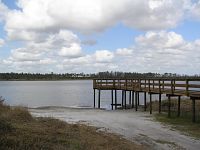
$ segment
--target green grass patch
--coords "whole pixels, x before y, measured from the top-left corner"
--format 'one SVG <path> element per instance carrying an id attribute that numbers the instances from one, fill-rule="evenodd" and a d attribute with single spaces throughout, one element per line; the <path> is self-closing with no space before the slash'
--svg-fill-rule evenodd
<path id="1" fill-rule="evenodd" d="M 168 125 L 171 125 L 171 128 L 174 129 L 178 130 L 184 134 L 187 135 L 191 136 L 195 138 L 200 139 L 200 122 L 193 123 L 191 119 L 191 117 L 186 116 L 185 118 L 184 116 L 178 117 L 175 115 L 177 114 L 172 112 L 171 115 L 171 117 L 167 117 L 169 116 L 165 113 L 159 114 L 155 114 L 155 119 L 160 122 Z"/>
<path id="2" fill-rule="evenodd" d="M 163 100 L 161 104 L 161 108 L 162 112 L 161 114 L 155 113 L 154 112 L 155 120 L 165 124 L 170 125 L 172 130 L 177 130 L 186 135 L 191 136 L 195 138 L 200 139 L 200 101 L 196 101 L 196 121 L 194 124 L 192 121 L 192 101 L 190 100 L 181 100 L 180 115 L 180 117 L 177 116 L 178 103 L 176 98 L 172 98 L 171 101 L 171 117 L 168 117 L 168 100 Z M 153 111 L 159 112 L 158 111 L 158 101 L 154 101 L 152 105 L 153 105 Z M 149 108 L 149 103 L 148 105 L 148 110 Z"/>

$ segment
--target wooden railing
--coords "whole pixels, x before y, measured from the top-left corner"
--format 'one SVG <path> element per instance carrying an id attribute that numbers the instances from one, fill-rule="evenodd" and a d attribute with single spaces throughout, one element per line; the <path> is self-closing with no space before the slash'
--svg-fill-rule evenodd
<path id="1" fill-rule="evenodd" d="M 175 95 L 186 96 L 196 97 L 200 97 L 200 79 L 161 79 L 155 78 L 157 79 L 94 79 L 93 82 L 93 88 L 95 89 L 108 90 L 122 90 L 139 91 L 144 92 L 159 93 Z"/>

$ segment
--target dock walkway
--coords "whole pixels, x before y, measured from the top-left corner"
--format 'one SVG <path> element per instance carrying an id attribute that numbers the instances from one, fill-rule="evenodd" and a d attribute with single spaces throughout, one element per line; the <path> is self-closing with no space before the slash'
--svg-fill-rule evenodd
<path id="1" fill-rule="evenodd" d="M 155 78 L 151 78 L 123 79 L 101 79 L 97 78 L 99 79 L 93 79 L 94 99 L 94 107 L 95 109 L 96 100 L 95 91 L 98 90 L 98 108 L 100 108 L 101 98 L 100 100 L 101 94 L 101 90 L 111 90 L 111 102 L 112 110 L 114 106 L 116 110 L 116 108 L 120 105 L 122 107 L 126 109 L 128 105 L 132 107 L 130 108 L 135 108 L 136 112 L 137 111 L 140 100 L 139 93 L 144 93 L 144 109 L 146 112 L 146 104 L 147 94 L 149 94 L 150 104 L 150 114 L 152 114 L 152 95 L 156 93 L 159 97 L 159 113 L 161 113 L 161 95 L 164 94 L 168 97 L 168 115 L 170 118 L 171 112 L 171 97 L 177 97 L 178 99 L 178 105 L 177 116 L 180 116 L 180 110 L 181 96 L 185 96 L 189 97 L 192 102 L 192 120 L 194 123 L 196 119 L 195 114 L 195 102 L 196 100 L 200 100 L 200 79 L 188 78 Z M 121 104 L 117 104 L 117 91 L 120 91 L 118 90 L 122 91 L 122 99 Z M 128 90 L 129 92 L 129 103 L 127 106 L 126 94 Z"/>

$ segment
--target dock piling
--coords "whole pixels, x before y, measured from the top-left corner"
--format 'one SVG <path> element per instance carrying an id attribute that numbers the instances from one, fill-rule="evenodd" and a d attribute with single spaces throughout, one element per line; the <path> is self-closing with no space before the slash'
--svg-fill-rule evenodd
<path id="1" fill-rule="evenodd" d="M 152 94 L 150 92 L 150 114 L 152 114 Z"/>
<path id="2" fill-rule="evenodd" d="M 168 95 L 168 117 L 171 117 L 171 97 L 172 96 Z"/>
<path id="3" fill-rule="evenodd" d="M 178 96 L 178 110 L 177 117 L 180 117 L 180 102 L 181 96 Z"/>
<path id="4" fill-rule="evenodd" d="M 96 101 L 95 100 L 95 96 L 96 98 L 95 93 L 95 88 L 94 91 L 94 109 L 95 107 Z"/>
<path id="5" fill-rule="evenodd" d="M 100 110 L 100 100 L 101 90 L 97 90 L 99 91 L 98 96 L 98 107 Z"/>
<path id="6" fill-rule="evenodd" d="M 161 112 L 161 92 L 159 95 L 159 115 Z"/>
<path id="7" fill-rule="evenodd" d="M 132 91 L 132 108 L 134 108 L 134 91 Z"/>
<path id="8" fill-rule="evenodd" d="M 111 101 L 112 99 L 111 105 L 113 111 L 113 90 L 111 90 Z"/>
<path id="9" fill-rule="evenodd" d="M 144 92 L 144 111 L 146 111 L 146 106 L 147 108 L 146 103 L 146 92 Z"/>
<path id="10" fill-rule="evenodd" d="M 195 122 L 196 122 L 196 118 L 195 109 L 195 100 L 196 99 L 192 98 L 192 121 Z"/>
<path id="11" fill-rule="evenodd" d="M 117 109 L 117 90 L 115 90 L 115 109 Z"/>

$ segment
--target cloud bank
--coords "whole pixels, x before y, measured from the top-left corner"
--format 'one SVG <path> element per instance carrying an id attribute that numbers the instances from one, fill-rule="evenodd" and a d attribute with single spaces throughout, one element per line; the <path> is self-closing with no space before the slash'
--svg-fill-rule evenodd
<path id="1" fill-rule="evenodd" d="M 187 41 L 179 34 L 167 31 L 167 29 L 171 29 L 177 26 L 189 16 L 191 16 L 200 21 L 200 1 L 193 3 L 189 0 L 181 0 L 177 1 L 171 0 L 111 0 L 107 1 L 103 0 L 61 0 L 57 1 L 53 0 L 17 0 L 18 10 L 9 10 L 6 5 L 0 1 L 0 20 L 5 24 L 4 28 L 6 32 L 8 41 L 19 41 L 24 43 L 20 46 L 12 49 L 9 57 L 4 59 L 0 60 L 0 69 L 11 71 L 15 70 L 19 72 L 23 71 L 28 72 L 48 72 L 52 71 L 57 72 L 95 72 L 105 70 L 133 71 L 146 72 L 150 71 L 155 72 L 164 72 L 197 73 L 200 65 L 200 56 L 199 52 L 200 40 L 191 41 Z M 143 31 L 145 33 L 136 37 L 132 45 L 112 50 L 106 49 L 95 49 L 89 54 L 83 49 L 83 45 L 94 45 L 99 42 L 93 39 L 81 41 L 79 35 L 85 36 L 101 33 L 119 23 L 131 28 Z M 0 39 L 0 47 L 4 45 L 6 40 Z"/>

